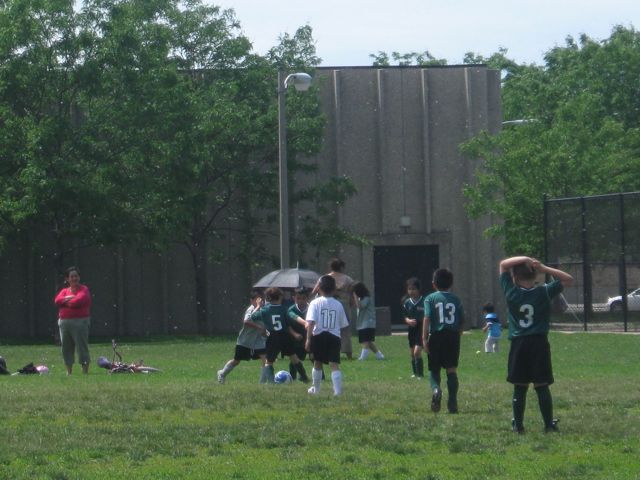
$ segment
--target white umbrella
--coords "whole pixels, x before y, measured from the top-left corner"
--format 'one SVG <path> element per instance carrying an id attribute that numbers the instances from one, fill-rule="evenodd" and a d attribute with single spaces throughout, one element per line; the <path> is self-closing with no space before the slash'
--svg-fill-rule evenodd
<path id="1" fill-rule="evenodd" d="M 266 275 L 253 285 L 254 288 L 267 288 L 271 287 L 286 288 L 297 288 L 301 287 L 312 288 L 315 286 L 320 275 L 314 271 L 303 269 L 291 268 L 289 269 L 275 270 Z"/>

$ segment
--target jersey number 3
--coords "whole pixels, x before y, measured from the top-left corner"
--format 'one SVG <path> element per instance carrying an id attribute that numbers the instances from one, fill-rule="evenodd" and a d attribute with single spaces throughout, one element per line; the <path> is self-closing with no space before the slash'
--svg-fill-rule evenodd
<path id="1" fill-rule="evenodd" d="M 519 319 L 519 324 L 521 328 L 526 328 L 530 327 L 533 323 L 534 317 L 534 307 L 529 304 L 524 304 L 520 306 L 520 311 L 525 317 Z"/>

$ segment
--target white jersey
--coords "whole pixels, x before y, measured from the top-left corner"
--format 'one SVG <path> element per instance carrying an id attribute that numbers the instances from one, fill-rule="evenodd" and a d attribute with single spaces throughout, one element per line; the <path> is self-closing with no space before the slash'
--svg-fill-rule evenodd
<path id="1" fill-rule="evenodd" d="M 323 332 L 328 332 L 340 338 L 340 329 L 349 325 L 345 311 L 341 303 L 333 297 L 318 297 L 309 304 L 306 317 L 307 322 L 314 322 L 312 334 L 315 336 Z"/>

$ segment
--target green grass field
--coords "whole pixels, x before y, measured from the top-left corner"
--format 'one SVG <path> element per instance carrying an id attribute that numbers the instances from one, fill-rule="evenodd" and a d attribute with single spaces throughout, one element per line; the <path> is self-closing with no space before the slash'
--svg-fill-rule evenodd
<path id="1" fill-rule="evenodd" d="M 30 361 L 50 365 L 50 376 L 0 376 L 0 479 L 16 479 L 304 479 L 629 479 L 640 478 L 640 377 L 638 371 L 640 336 L 595 333 L 551 334 L 556 383 L 552 388 L 556 416 L 561 419 L 559 434 L 543 434 L 536 394 L 529 390 L 524 437 L 510 432 L 511 388 L 505 381 L 507 341 L 503 340 L 501 354 L 475 354 L 484 344 L 480 330 L 464 335 L 460 365 L 460 415 L 432 414 L 427 382 L 410 378 L 409 356 L 405 336 L 382 337 L 377 340 L 388 358 L 384 361 L 343 362 L 344 396 L 333 399 L 330 382 L 325 382 L 319 396 L 310 398 L 302 382 L 289 385 L 258 385 L 259 363 L 241 363 L 221 386 L 215 380 L 215 373 L 233 353 L 234 338 L 176 338 L 146 342 L 120 342 L 125 361 L 140 359 L 165 371 L 154 375 L 111 375 L 93 366 L 88 377 L 78 373 L 66 378 L 58 349 L 48 345 L 0 345 L 0 352 L 13 372 Z M 93 343 L 92 357 L 111 356 L 108 343 Z M 287 366 L 280 360 L 276 370 Z"/>

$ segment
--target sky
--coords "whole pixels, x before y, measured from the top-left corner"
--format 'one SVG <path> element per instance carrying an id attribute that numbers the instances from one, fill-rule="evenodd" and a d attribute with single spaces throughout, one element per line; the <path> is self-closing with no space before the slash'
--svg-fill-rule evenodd
<path id="1" fill-rule="evenodd" d="M 380 51 L 405 53 L 428 51 L 437 58 L 446 58 L 449 64 L 461 64 L 465 53 L 470 51 L 487 57 L 502 47 L 509 49 L 507 56 L 519 63 L 544 64 L 544 53 L 555 46 L 564 46 L 568 35 L 578 39 L 583 33 L 596 40 L 608 39 L 614 26 L 619 24 L 640 29 L 640 0 L 511 0 L 397 0 L 393 1 L 367 0 L 206 0 L 225 9 L 233 9 L 245 35 L 251 40 L 256 53 L 263 54 L 271 47 L 278 44 L 278 37 L 285 33 L 294 34 L 297 28 L 308 24 L 312 27 L 318 56 L 322 59 L 321 66 L 369 66 L 373 63 L 369 55 Z"/>

